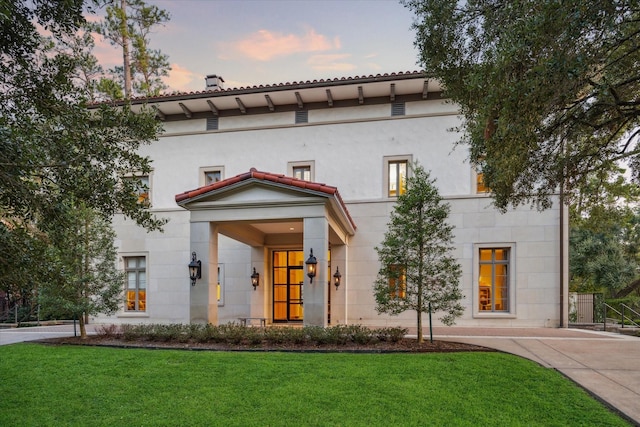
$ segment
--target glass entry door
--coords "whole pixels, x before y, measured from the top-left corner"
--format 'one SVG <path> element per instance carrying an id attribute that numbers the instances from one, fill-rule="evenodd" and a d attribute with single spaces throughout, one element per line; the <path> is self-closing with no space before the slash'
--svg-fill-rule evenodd
<path id="1" fill-rule="evenodd" d="M 304 255 L 302 251 L 273 251 L 273 322 L 280 322 L 303 321 L 303 295 L 304 273 Z"/>

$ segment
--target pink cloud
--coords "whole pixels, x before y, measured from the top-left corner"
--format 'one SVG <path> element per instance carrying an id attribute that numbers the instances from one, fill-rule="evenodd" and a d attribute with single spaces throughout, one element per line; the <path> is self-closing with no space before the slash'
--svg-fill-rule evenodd
<path id="1" fill-rule="evenodd" d="M 164 78 L 164 83 L 169 87 L 168 92 L 176 91 L 179 92 L 184 92 L 196 90 L 205 90 L 205 85 L 204 76 L 198 73 L 196 73 L 176 63 L 171 63 L 171 70 L 168 77 Z"/>
<path id="2" fill-rule="evenodd" d="M 313 55 L 307 62 L 311 67 L 312 69 L 320 71 L 341 71 L 339 72 L 351 71 L 357 68 L 356 65 L 347 61 L 351 56 L 350 54 L 328 54 L 324 55 Z"/>
<path id="3" fill-rule="evenodd" d="M 336 37 L 333 41 L 309 28 L 304 35 L 289 34 L 285 34 L 263 30 L 254 33 L 245 38 L 234 43 L 231 48 L 245 56 L 251 59 L 262 61 L 267 61 L 275 57 L 287 56 L 297 53 L 326 51 L 340 48 L 340 40 Z"/>

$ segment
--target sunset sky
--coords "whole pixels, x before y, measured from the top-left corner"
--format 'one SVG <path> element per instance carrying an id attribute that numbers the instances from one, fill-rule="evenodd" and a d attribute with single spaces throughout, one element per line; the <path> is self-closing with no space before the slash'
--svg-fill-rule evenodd
<path id="1" fill-rule="evenodd" d="M 168 54 L 172 69 L 168 83 L 171 91 L 198 91 L 204 89 L 204 77 L 208 74 L 216 74 L 223 77 L 227 88 L 332 78 L 418 70 L 414 31 L 410 28 L 413 21 L 412 13 L 395 0 L 146 0 L 171 13 L 171 20 L 163 27 L 158 27 L 151 37 L 151 47 Z M 121 58 L 121 52 L 99 40 L 96 54 L 107 69 Z"/>

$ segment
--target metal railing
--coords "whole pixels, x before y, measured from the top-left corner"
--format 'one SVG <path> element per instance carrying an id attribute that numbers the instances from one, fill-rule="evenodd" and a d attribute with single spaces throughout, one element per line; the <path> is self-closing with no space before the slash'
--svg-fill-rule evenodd
<path id="1" fill-rule="evenodd" d="M 625 304 L 621 304 L 621 311 L 619 311 L 613 307 L 606 303 L 604 303 L 604 328 L 606 331 L 607 325 L 607 309 L 611 310 L 616 313 L 620 316 L 621 328 L 624 328 L 627 321 L 636 327 L 640 327 L 640 325 L 630 317 L 626 316 L 625 311 L 633 313 L 636 317 L 636 319 L 640 319 L 640 314 Z"/>

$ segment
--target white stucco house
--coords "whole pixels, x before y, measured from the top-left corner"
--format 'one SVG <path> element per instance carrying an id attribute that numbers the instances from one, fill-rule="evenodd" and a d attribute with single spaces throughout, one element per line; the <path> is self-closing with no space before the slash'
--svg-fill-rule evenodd
<path id="1" fill-rule="evenodd" d="M 149 233 L 123 217 L 114 218 L 120 267 L 128 277 L 122 309 L 111 317 L 96 317 L 95 322 L 144 323 L 237 322 L 239 318 L 264 318 L 267 324 L 283 323 L 313 325 L 359 324 L 370 326 L 415 326 L 415 312 L 398 316 L 378 315 L 372 289 L 380 265 L 374 247 L 382 241 L 397 195 L 403 191 L 403 177 L 416 160 L 436 179 L 440 193 L 451 206 L 450 223 L 455 226 L 455 255 L 464 270 L 461 282 L 465 312 L 456 325 L 487 327 L 555 327 L 567 325 L 567 220 L 556 199 L 552 209 L 540 212 L 525 206 L 502 214 L 493 208 L 478 173 L 468 164 L 466 147 L 454 145 L 460 137 L 450 130 L 460 122 L 456 106 L 442 99 L 439 85 L 416 71 L 370 76 L 223 89 L 221 77 L 209 76 L 204 91 L 134 100 L 134 109 L 150 103 L 156 110 L 166 132 L 158 140 L 140 151 L 152 159 L 153 173 L 140 178 L 147 184 L 151 212 L 169 220 L 164 232 Z M 201 266 L 201 275 L 192 282 L 188 266 L 194 253 Z M 305 262 L 312 252 L 317 261 L 315 277 L 308 276 Z M 338 287 L 333 280 L 337 270 L 341 275 Z"/>

